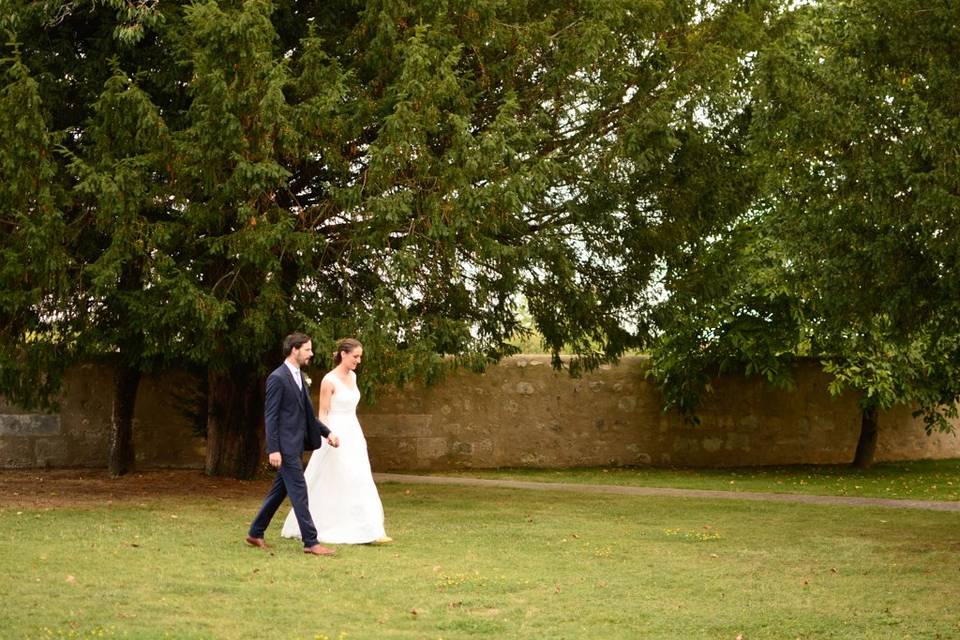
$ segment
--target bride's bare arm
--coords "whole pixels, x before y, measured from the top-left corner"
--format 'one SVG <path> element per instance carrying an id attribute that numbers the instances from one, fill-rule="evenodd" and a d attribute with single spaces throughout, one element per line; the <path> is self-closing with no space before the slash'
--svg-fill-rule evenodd
<path id="1" fill-rule="evenodd" d="M 332 382 L 325 377 L 321 382 L 318 406 L 318 419 L 326 425 L 331 404 L 331 400 L 334 390 L 334 386 Z"/>

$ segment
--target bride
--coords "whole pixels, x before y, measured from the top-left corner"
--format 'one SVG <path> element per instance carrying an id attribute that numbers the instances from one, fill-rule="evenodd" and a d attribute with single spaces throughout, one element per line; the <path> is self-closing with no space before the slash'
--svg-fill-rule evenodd
<path id="1" fill-rule="evenodd" d="M 383 543 L 392 541 L 385 533 L 383 507 L 373 480 L 365 439 L 355 412 L 360 399 L 355 370 L 362 360 L 363 348 L 359 341 L 347 338 L 339 342 L 334 357 L 335 368 L 325 375 L 321 382 L 318 416 L 341 439 L 339 448 L 324 446 L 312 454 L 304 473 L 307 485 L 310 512 L 317 529 L 319 540 L 326 543 L 343 544 Z M 301 533 L 293 511 L 286 516 L 281 535 L 287 538 L 301 538 Z"/>

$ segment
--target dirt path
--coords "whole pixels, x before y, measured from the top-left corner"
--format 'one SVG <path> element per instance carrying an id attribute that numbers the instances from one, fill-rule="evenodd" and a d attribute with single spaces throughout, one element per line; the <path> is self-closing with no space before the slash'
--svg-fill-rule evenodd
<path id="1" fill-rule="evenodd" d="M 841 496 L 826 496 L 760 492 L 744 492 L 686 489 L 562 483 L 555 483 L 451 477 L 379 473 L 374 478 L 379 482 L 392 482 L 410 484 L 449 484 L 469 486 L 482 486 L 534 490 L 565 491 L 585 493 L 596 493 L 645 496 L 753 501 L 852 506 L 860 506 L 947 511 L 960 511 L 960 502 L 891 499 Z"/>
<path id="2" fill-rule="evenodd" d="M 199 470 L 152 470 L 112 479 L 104 469 L 64 469 L 50 470 L 0 470 L 0 507 L 60 507 L 142 501 L 157 497 L 182 496 L 206 496 L 224 499 L 262 498 L 273 478 L 267 477 L 248 481 L 209 477 Z M 555 483 L 382 473 L 377 473 L 374 478 L 382 483 L 449 485 L 519 489 L 721 500 L 735 500 L 849 506 L 858 506 L 932 510 L 960 512 L 960 502 L 912 500 L 751 492 L 743 492 L 563 483 Z"/>

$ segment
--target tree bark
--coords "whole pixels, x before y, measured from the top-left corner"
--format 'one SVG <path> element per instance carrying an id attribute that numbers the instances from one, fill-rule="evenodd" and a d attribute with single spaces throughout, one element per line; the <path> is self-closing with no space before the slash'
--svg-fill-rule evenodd
<path id="1" fill-rule="evenodd" d="M 142 374 L 139 369 L 117 363 L 114 373 L 114 396 L 112 405 L 111 428 L 108 467 L 110 475 L 114 477 L 121 476 L 133 470 L 135 465 L 135 456 L 133 436 L 133 419 L 137 393 Z"/>
<path id="2" fill-rule="evenodd" d="M 208 372 L 208 402 L 206 458 L 205 471 L 208 475 L 250 479 L 256 474 L 260 462 L 263 413 L 263 393 L 259 376 L 251 373 L 248 367 L 238 367 L 226 372 Z"/>
<path id="3" fill-rule="evenodd" d="M 861 409 L 861 428 L 856 451 L 853 463 L 854 467 L 860 469 L 866 469 L 872 466 L 874 459 L 878 437 L 878 409 L 875 405 Z"/>

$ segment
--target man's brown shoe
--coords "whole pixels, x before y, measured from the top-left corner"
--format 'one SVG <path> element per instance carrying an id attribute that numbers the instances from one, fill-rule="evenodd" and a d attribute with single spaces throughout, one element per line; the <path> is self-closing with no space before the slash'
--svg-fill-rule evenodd
<path id="1" fill-rule="evenodd" d="M 248 535 L 245 539 L 246 543 L 252 546 L 257 547 L 263 549 L 269 549 L 270 547 L 263 538 L 256 538 Z"/>
<path id="2" fill-rule="evenodd" d="M 335 551 L 319 544 L 317 544 L 312 546 L 304 548 L 304 553 L 322 556 L 331 556 L 335 554 Z"/>

